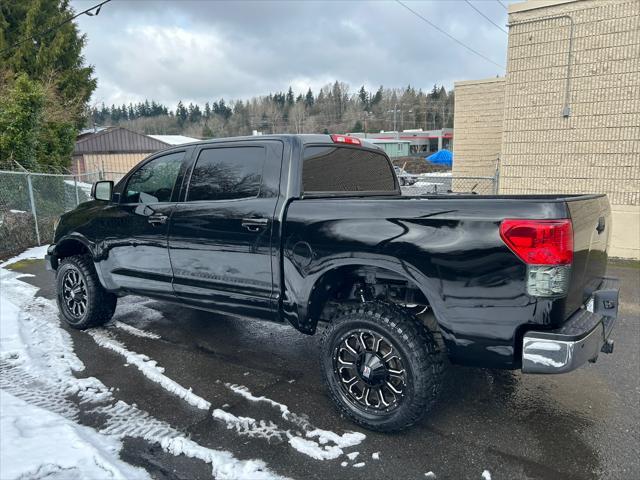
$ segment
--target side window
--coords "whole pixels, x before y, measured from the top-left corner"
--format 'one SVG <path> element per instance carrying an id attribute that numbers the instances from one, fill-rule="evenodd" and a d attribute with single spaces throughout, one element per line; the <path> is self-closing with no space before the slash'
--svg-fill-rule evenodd
<path id="1" fill-rule="evenodd" d="M 155 159 L 145 164 L 136 170 L 128 180 L 127 185 L 123 193 L 122 203 L 145 203 L 168 202 L 171 200 L 172 194 L 182 163 L 184 156 L 184 152 L 176 152 Z"/>
<path id="2" fill-rule="evenodd" d="M 227 147 L 207 149 L 201 151 L 194 167 L 190 182 L 187 201 L 220 200 L 247 198 L 259 196 L 266 155 L 265 147 L 255 146 L 250 147 Z"/>

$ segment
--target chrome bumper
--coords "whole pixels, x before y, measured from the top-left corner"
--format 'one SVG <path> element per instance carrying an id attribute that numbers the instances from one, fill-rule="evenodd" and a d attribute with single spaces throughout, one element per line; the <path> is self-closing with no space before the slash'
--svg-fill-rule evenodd
<path id="1" fill-rule="evenodd" d="M 523 338 L 522 361 L 522 373 L 552 374 L 568 372 L 577 368 L 588 361 L 595 362 L 600 352 L 611 353 L 613 349 L 613 343 L 609 338 L 617 316 L 618 298 L 617 279 L 605 279 L 600 290 L 593 293 L 593 309 L 583 308 L 571 317 L 560 329 L 551 331 L 531 331 L 526 333 Z"/>

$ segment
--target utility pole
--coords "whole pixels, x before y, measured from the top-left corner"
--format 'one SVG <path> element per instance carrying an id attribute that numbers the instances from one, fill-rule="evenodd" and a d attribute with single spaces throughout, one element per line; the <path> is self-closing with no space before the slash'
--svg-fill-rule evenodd
<path id="1" fill-rule="evenodd" d="M 394 129 L 396 136 L 396 140 L 399 140 L 399 133 L 397 127 L 397 116 L 398 106 L 397 102 L 394 106 Z"/>
<path id="2" fill-rule="evenodd" d="M 393 118 L 394 124 L 394 132 L 396 133 L 396 137 L 398 136 L 397 127 L 397 123 L 396 119 L 397 109 L 398 104 L 396 103 L 394 106 L 393 114 L 394 114 Z"/>
<path id="3" fill-rule="evenodd" d="M 367 113 L 365 110 L 363 119 L 364 121 L 364 137 L 366 140 L 367 136 L 367 117 L 368 111 Z"/>

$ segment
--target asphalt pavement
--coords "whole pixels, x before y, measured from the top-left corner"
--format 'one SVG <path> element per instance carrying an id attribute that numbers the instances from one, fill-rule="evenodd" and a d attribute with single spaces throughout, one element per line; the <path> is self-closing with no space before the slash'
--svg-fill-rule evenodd
<path id="1" fill-rule="evenodd" d="M 212 408 L 224 408 L 232 414 L 282 422 L 279 412 L 262 403 L 249 402 L 224 387 L 224 382 L 245 385 L 255 395 L 262 395 L 287 405 L 290 410 L 307 417 L 315 426 L 339 433 L 352 430 L 364 432 L 368 438 L 352 450 L 360 452 L 356 460 L 366 463 L 363 467 L 341 466 L 343 459 L 318 461 L 293 450 L 285 439 L 252 438 L 238 433 L 212 417 L 211 413 L 194 407 L 150 381 L 120 355 L 97 345 L 88 334 L 69 329 L 76 353 L 87 368 L 78 376 L 93 376 L 114 389 L 114 396 L 147 411 L 207 447 L 228 450 L 241 459 L 262 458 L 273 472 L 292 478 L 425 479 L 425 472 L 434 472 L 437 479 L 481 479 L 483 470 L 491 472 L 491 479 L 640 479 L 640 269 L 637 263 L 611 262 L 607 275 L 621 278 L 621 310 L 614 332 L 615 350 L 612 355 L 601 354 L 597 363 L 558 376 L 532 376 L 510 371 L 497 371 L 451 366 L 447 370 L 444 391 L 436 408 L 416 427 L 398 434 L 378 434 L 360 429 L 338 415 L 326 393 L 319 370 L 317 337 L 304 336 L 289 326 L 242 319 L 227 318 L 166 303 L 135 297 L 122 298 L 114 319 L 159 335 L 161 339 L 143 338 L 119 330 L 118 335 L 129 350 L 145 354 L 165 368 L 165 375 L 185 386 L 212 403 Z M 139 438 L 124 440 L 123 460 L 146 468 L 154 478 L 164 479 L 211 479 L 211 467 L 198 460 L 171 455 Z M 43 261 L 22 261 L 14 267 L 32 275 L 21 279 L 40 288 L 38 295 L 54 299 L 53 274 L 45 270 Z M 79 420 L 88 425 L 100 424 L 94 413 L 86 412 Z M 371 458 L 379 451 L 379 461 Z"/>

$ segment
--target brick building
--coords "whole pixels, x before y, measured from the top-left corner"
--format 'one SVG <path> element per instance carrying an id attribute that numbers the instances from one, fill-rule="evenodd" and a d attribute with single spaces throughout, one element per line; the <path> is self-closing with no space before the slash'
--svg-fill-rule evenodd
<path id="1" fill-rule="evenodd" d="M 610 253 L 614 256 L 640 259 L 640 0 L 531 0 L 509 6 L 509 39 L 506 78 L 456 83 L 454 175 L 484 175 L 495 167 L 496 156 L 500 155 L 500 192 L 505 194 L 528 193 L 607 193 L 612 206 L 613 224 Z"/>
<path id="2" fill-rule="evenodd" d="M 456 135 L 456 141 L 454 145 L 454 159 L 453 172 L 455 176 L 491 176 L 495 173 L 502 146 L 505 78 L 496 78 L 487 80 L 455 82 L 455 105 L 454 128 Z"/>

